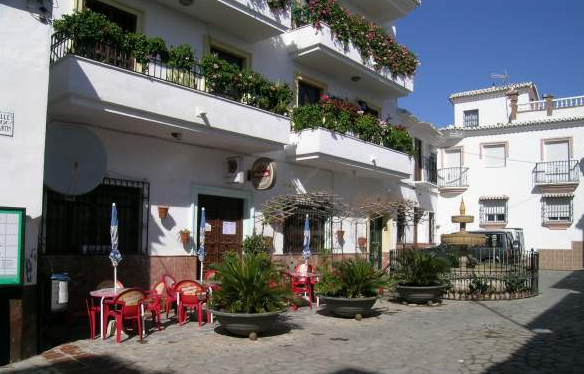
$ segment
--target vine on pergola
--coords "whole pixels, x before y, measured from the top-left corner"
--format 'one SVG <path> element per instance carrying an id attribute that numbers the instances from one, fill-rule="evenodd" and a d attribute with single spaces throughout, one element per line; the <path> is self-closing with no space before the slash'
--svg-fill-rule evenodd
<path id="1" fill-rule="evenodd" d="M 418 205 L 416 201 L 396 197 L 389 194 L 385 194 L 383 195 L 369 196 L 359 199 L 353 210 L 356 216 L 366 217 L 369 220 L 380 218 L 386 216 L 402 217 L 406 224 L 413 223 L 419 223 L 427 219 L 428 216 L 426 212 L 418 208 Z"/>
<path id="2" fill-rule="evenodd" d="M 256 219 L 260 221 L 262 225 L 275 223 L 276 224 L 282 224 L 290 217 L 296 214 L 300 208 L 304 212 L 309 209 L 311 215 L 326 218 L 337 218 L 342 219 L 348 215 L 349 209 L 340 196 L 326 192 L 307 192 L 309 193 L 283 195 L 277 196 L 269 200 L 262 204 L 262 212 L 257 215 Z"/>

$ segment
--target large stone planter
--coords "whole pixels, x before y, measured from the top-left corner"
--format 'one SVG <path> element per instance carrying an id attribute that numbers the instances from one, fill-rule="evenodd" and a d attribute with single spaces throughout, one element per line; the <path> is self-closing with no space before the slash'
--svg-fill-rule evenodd
<path id="1" fill-rule="evenodd" d="M 434 300 L 439 299 L 442 295 L 444 291 L 444 285 L 436 286 L 421 287 L 409 286 L 403 286 L 399 285 L 395 287 L 400 298 L 410 303 L 423 304 L 427 303 Z"/>
<path id="2" fill-rule="evenodd" d="M 246 336 L 252 339 L 256 338 L 258 334 L 272 330 L 278 322 L 278 318 L 282 311 L 266 313 L 257 313 L 253 314 L 239 313 L 230 313 L 213 310 L 209 310 L 218 320 L 221 326 L 231 333 L 238 336 Z"/>
<path id="3" fill-rule="evenodd" d="M 325 305 L 325 308 L 335 315 L 346 317 L 357 318 L 370 312 L 378 297 L 356 298 L 328 297 L 324 296 L 320 296 L 320 298 Z"/>

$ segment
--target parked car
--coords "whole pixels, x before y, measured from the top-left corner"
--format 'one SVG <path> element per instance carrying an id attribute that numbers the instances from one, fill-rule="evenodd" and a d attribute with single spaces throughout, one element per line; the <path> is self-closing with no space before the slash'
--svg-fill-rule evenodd
<path id="1" fill-rule="evenodd" d="M 510 232 L 513 236 L 513 240 L 519 242 L 520 251 L 526 251 L 527 249 L 525 246 L 525 242 L 524 237 L 523 228 L 505 228 L 501 231 Z"/>
<path id="2" fill-rule="evenodd" d="M 501 263 L 512 263 L 519 259 L 522 249 L 520 240 L 515 240 L 513 233 L 507 230 L 482 230 L 480 231 L 471 231 L 471 233 L 478 234 L 484 234 L 487 238 L 485 246 L 478 246 L 471 248 L 471 256 L 479 262 L 489 261 L 493 261 Z"/>

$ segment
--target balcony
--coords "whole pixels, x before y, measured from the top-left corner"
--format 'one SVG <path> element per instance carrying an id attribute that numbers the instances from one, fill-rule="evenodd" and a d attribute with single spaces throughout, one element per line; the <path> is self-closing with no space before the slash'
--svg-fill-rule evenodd
<path id="1" fill-rule="evenodd" d="M 158 2 L 175 9 L 181 13 L 191 16 L 241 38 L 249 42 L 255 42 L 281 34 L 291 27 L 291 22 L 290 11 L 273 10 L 268 6 L 266 1 L 242 0 L 195 0 L 193 4 L 189 6 L 183 6 L 180 1 L 174 0 L 157 0 Z"/>
<path id="2" fill-rule="evenodd" d="M 558 189 L 575 190 L 579 183 L 580 169 L 578 160 L 567 160 L 565 161 L 538 162 L 532 172 L 533 178 L 533 185 L 543 190 L 556 190 Z"/>
<path id="3" fill-rule="evenodd" d="M 554 99 L 552 95 L 546 95 L 543 100 L 529 102 L 517 104 L 517 114 L 516 119 L 521 121 L 530 120 L 544 119 L 551 116 L 560 118 L 577 117 L 584 116 L 584 96 L 578 96 Z"/>
<path id="4" fill-rule="evenodd" d="M 245 154 L 280 150 L 290 139 L 290 122 L 289 118 L 205 92 L 203 79 L 196 64 L 191 71 L 170 68 L 159 61 L 151 59 L 147 70 L 137 69 L 135 61 L 131 57 L 112 50 L 100 50 L 100 60 L 104 60 L 103 53 L 111 53 L 107 64 L 73 54 L 72 50 L 81 48 L 67 44 L 62 50 L 52 48 L 49 90 L 49 120 L 88 124 L 127 132 L 172 139 L 171 132 L 181 132 L 183 143 L 209 146 Z M 96 54 L 93 49 L 84 55 L 89 56 Z"/>
<path id="5" fill-rule="evenodd" d="M 364 61 L 356 47 L 351 44 L 347 49 L 336 39 L 328 26 L 323 25 L 321 30 L 316 30 L 310 25 L 306 25 L 288 32 L 284 36 L 284 40 L 292 59 L 336 78 L 358 89 L 365 91 L 382 98 L 403 97 L 413 92 L 413 81 L 412 77 L 394 76 L 387 70 L 376 70 L 372 61 Z"/>
<path id="6" fill-rule="evenodd" d="M 293 161 L 315 167 L 336 171 L 355 176 L 367 177 L 377 179 L 384 179 L 389 176 L 401 179 L 409 178 L 413 167 L 413 160 L 406 154 L 378 145 L 364 141 L 349 135 L 342 135 L 326 129 L 317 129 L 315 130 L 304 130 L 298 133 L 292 133 L 290 145 L 286 147 L 287 157 Z"/>
<path id="7" fill-rule="evenodd" d="M 342 0 L 339 2 L 349 4 L 374 18 L 381 21 L 389 21 L 398 19 L 403 17 L 417 8 L 420 4 L 420 0 Z"/>
<path id="8" fill-rule="evenodd" d="M 468 189 L 468 167 L 452 167 L 448 168 L 443 168 L 438 170 L 438 177 L 437 175 L 438 186 L 441 192 L 448 193 L 453 193 L 462 192 Z"/>

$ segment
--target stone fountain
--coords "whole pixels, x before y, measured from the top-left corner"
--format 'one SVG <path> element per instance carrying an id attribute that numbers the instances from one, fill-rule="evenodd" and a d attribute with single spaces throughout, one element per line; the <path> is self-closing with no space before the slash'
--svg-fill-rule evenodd
<path id="1" fill-rule="evenodd" d="M 468 248 L 475 246 L 481 246 L 486 244 L 486 236 L 482 234 L 474 234 L 466 232 L 466 224 L 474 222 L 474 216 L 465 214 L 466 210 L 464 200 L 461 200 L 460 209 L 460 214 L 452 216 L 451 221 L 454 223 L 459 223 L 460 227 L 459 231 L 455 233 L 441 235 L 441 242 L 447 245 L 457 247 L 465 254 L 459 259 L 461 268 L 466 268 L 468 260 L 468 254 L 467 252 Z"/>

